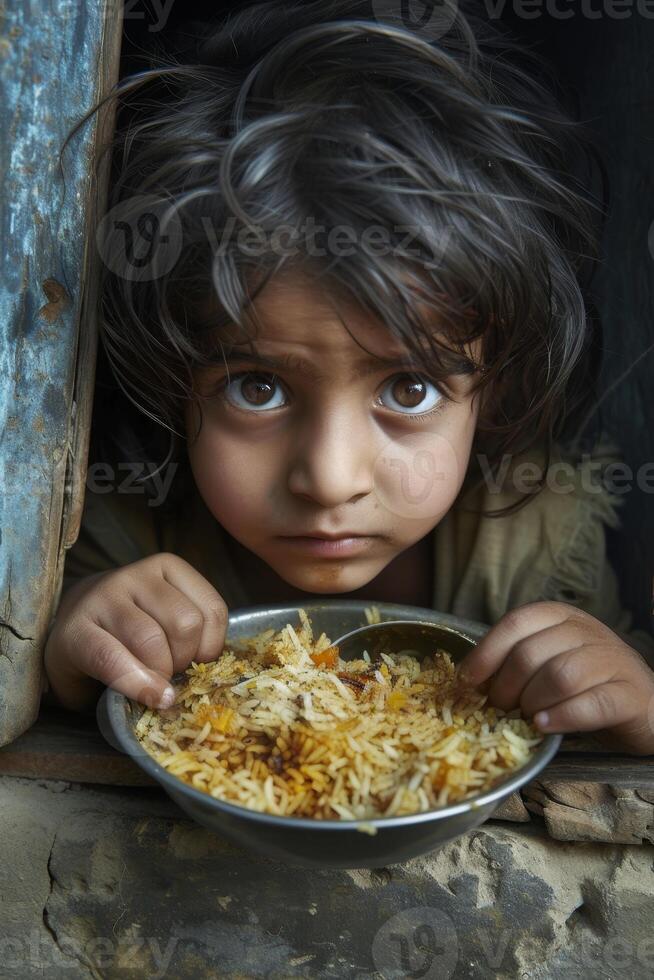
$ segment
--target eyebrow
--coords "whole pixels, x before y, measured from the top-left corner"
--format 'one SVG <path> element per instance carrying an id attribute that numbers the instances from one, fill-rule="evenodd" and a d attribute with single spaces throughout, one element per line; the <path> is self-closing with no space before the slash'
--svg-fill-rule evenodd
<path id="1" fill-rule="evenodd" d="M 262 354 L 256 351 L 232 349 L 224 352 L 223 356 L 215 361 L 213 367 L 229 366 L 235 363 L 244 362 L 266 368 L 273 372 L 282 371 L 295 371 L 305 374 L 311 378 L 320 378 L 323 373 L 316 365 L 299 355 L 289 354 L 278 357 Z M 420 373 L 422 367 L 416 363 L 415 357 L 407 356 L 387 357 L 372 355 L 365 355 L 350 362 L 353 374 L 367 376 L 392 367 L 409 372 Z M 477 368 L 470 358 L 453 353 L 442 358 L 447 370 L 452 375 L 472 374 Z"/>

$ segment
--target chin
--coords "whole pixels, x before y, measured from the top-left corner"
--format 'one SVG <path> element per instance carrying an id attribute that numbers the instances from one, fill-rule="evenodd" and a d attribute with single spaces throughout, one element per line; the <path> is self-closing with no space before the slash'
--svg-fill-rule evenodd
<path id="1" fill-rule="evenodd" d="M 275 568 L 276 573 L 290 585 L 311 594 L 333 595 L 352 592 L 365 586 L 377 576 L 382 569 L 376 567 L 371 569 L 358 568 L 339 562 L 329 562 L 307 569 L 294 569 L 290 575 L 288 569 Z"/>

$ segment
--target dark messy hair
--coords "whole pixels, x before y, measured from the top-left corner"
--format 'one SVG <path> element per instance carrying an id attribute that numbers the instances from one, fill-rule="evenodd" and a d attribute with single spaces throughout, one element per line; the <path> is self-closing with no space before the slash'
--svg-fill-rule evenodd
<path id="1" fill-rule="evenodd" d="M 359 304 L 402 341 L 448 398 L 448 357 L 480 338 L 480 416 L 473 450 L 494 460 L 540 445 L 549 461 L 554 442 L 564 440 L 594 394 L 596 327 L 585 300 L 583 282 L 597 261 L 597 206 L 585 190 L 593 149 L 542 81 L 545 66 L 493 27 L 452 7 L 451 26 L 437 39 L 409 29 L 390 15 L 383 19 L 363 2 L 252 2 L 216 24 L 190 22 L 171 47 L 150 53 L 148 70 L 125 77 L 93 112 L 110 99 L 118 99 L 117 125 L 110 146 L 113 168 L 108 206 L 113 218 L 111 233 L 103 239 L 99 321 L 102 353 L 122 394 L 135 408 L 130 429 L 148 449 L 155 432 L 170 437 L 168 460 L 184 459 L 183 410 L 193 392 L 193 371 L 221 359 L 225 326 L 238 323 L 248 338 L 257 333 L 252 301 L 272 275 L 295 270 L 312 276 L 333 295 Z M 384 229 L 384 250 L 355 246 L 346 256 L 329 254 L 328 233 L 341 225 L 351 230 L 351 242 L 361 243 L 371 227 Z M 159 242 L 149 263 L 134 258 L 133 229 Z M 274 247 L 275 231 L 292 229 L 293 254 Z M 257 237 L 257 249 L 242 245 L 247 229 Z M 319 230 L 307 241 L 307 222 Z"/>

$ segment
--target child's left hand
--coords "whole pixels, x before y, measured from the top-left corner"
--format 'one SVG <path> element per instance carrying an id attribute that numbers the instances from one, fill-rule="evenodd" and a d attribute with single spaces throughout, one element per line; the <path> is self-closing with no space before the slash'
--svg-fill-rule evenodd
<path id="1" fill-rule="evenodd" d="M 654 673 L 640 655 L 607 626 L 586 612 L 561 602 L 533 602 L 509 611 L 489 631 L 461 663 L 462 678 L 476 686 L 488 681 L 488 699 L 490 704 L 507 711 L 517 708 L 543 732 L 605 731 L 629 753 L 654 754 Z"/>

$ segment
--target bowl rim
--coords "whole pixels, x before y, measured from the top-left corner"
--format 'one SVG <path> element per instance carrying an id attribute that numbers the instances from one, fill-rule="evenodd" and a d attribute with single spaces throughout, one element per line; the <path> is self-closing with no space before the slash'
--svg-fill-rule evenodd
<path id="1" fill-rule="evenodd" d="M 460 802 L 420 812 L 395 816 L 346 819 L 322 819 L 274 814 L 259 811 L 220 799 L 191 786 L 169 772 L 147 753 L 127 722 L 127 703 L 143 706 L 117 691 L 107 687 L 98 701 L 97 712 L 103 734 L 107 727 L 124 752 L 143 770 L 174 796 L 181 795 L 190 801 L 215 809 L 216 813 L 279 827 L 343 832 L 375 827 L 376 831 L 442 820 L 486 807 L 506 798 L 537 775 L 555 755 L 563 741 L 560 734 L 545 734 L 541 744 L 527 762 L 489 790 L 467 798 Z M 287 603 L 241 608 L 228 618 L 230 625 L 246 619 L 263 617 L 266 613 L 296 613 L 301 608 L 315 608 L 316 602 L 308 602 L 301 606 L 291 606 Z M 441 625 L 476 643 L 460 626 L 451 626 L 452 616 L 423 608 L 405 606 L 406 611 L 444 617 L 444 622 L 433 618 L 423 620 L 427 625 Z M 399 604 L 365 602 L 360 600 L 347 600 L 333 605 L 352 610 L 368 608 L 372 605 L 397 609 Z M 473 632 L 484 632 L 490 629 L 487 625 L 468 620 Z M 417 617 L 411 621 L 423 621 Z M 397 620 L 384 620 L 389 623 Z"/>

